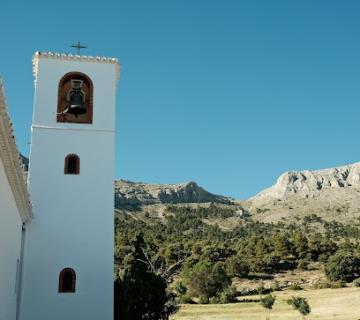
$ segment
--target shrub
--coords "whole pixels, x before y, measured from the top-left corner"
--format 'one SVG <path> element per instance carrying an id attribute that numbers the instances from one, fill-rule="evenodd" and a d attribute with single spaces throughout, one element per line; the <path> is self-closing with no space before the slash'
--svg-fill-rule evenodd
<path id="1" fill-rule="evenodd" d="M 321 289 L 330 288 L 331 286 L 329 282 L 318 282 L 316 283 L 315 283 L 313 287 L 315 288 L 313 289 Z"/>
<path id="2" fill-rule="evenodd" d="M 293 290 L 298 291 L 304 289 L 297 283 L 293 283 L 295 284 L 291 284 L 289 287 L 290 290 Z"/>
<path id="3" fill-rule="evenodd" d="M 208 304 L 209 302 L 209 298 L 206 296 L 203 295 L 199 297 L 199 304 Z"/>
<path id="4" fill-rule="evenodd" d="M 270 313 L 275 302 L 276 298 L 276 297 L 270 294 L 265 296 L 260 299 L 260 303 L 263 307 L 267 309 L 269 313 L 269 315 L 268 319 L 270 319 Z"/>
<path id="5" fill-rule="evenodd" d="M 187 290 L 186 286 L 181 282 L 178 282 L 175 287 L 176 292 L 182 295 L 186 294 Z"/>
<path id="6" fill-rule="evenodd" d="M 280 291 L 281 289 L 280 285 L 278 281 L 274 281 L 271 286 L 271 289 L 274 291 Z"/>
<path id="7" fill-rule="evenodd" d="M 213 296 L 213 297 L 210 298 L 209 301 L 210 304 L 218 304 L 220 302 L 218 297 Z"/>
<path id="8" fill-rule="evenodd" d="M 227 303 L 234 302 L 237 295 L 237 291 L 235 287 L 233 286 L 231 286 L 227 288 L 222 292 L 220 293 L 219 298 L 220 303 L 224 304 Z"/>
<path id="9" fill-rule="evenodd" d="M 199 297 L 203 296 L 208 299 L 213 296 L 217 296 L 221 292 L 230 285 L 231 281 L 229 276 L 225 273 L 224 264 L 220 262 L 214 264 L 208 261 L 199 261 L 193 268 L 189 273 L 186 280 L 191 294 Z"/>
<path id="10" fill-rule="evenodd" d="M 271 310 L 275 302 L 276 298 L 276 297 L 270 294 L 265 296 L 260 299 L 260 304 L 265 308 Z"/>
<path id="11" fill-rule="evenodd" d="M 297 310 L 304 316 L 308 315 L 311 311 L 310 307 L 306 299 L 301 297 L 295 297 L 293 296 L 292 298 L 287 300 L 287 303 L 292 306 L 295 310 Z"/>
<path id="12" fill-rule="evenodd" d="M 325 268 L 325 272 L 328 278 L 333 281 L 339 280 L 343 280 L 349 282 L 351 281 L 360 275 L 360 257 L 353 252 L 345 251 L 338 251 L 335 255 L 331 256 L 328 261 Z"/>
<path id="13" fill-rule="evenodd" d="M 336 289 L 337 288 L 342 288 L 346 287 L 346 282 L 341 280 L 337 280 L 339 281 L 334 281 L 330 282 L 330 288 Z"/>
<path id="14" fill-rule="evenodd" d="M 264 293 L 265 291 L 265 289 L 262 283 L 261 285 L 256 288 L 256 292 L 260 295 Z"/>
<path id="15" fill-rule="evenodd" d="M 299 259 L 297 264 L 297 268 L 301 270 L 307 270 L 309 263 L 307 260 L 303 259 Z"/>
<path id="16" fill-rule="evenodd" d="M 192 304 L 193 302 L 193 301 L 190 295 L 188 294 L 183 294 L 185 295 L 180 295 L 179 299 L 181 304 Z"/>
<path id="17" fill-rule="evenodd" d="M 354 280 L 353 283 L 355 287 L 360 287 L 360 278 L 358 278 Z"/>
<path id="18" fill-rule="evenodd" d="M 229 276 L 234 277 L 234 276 L 241 277 L 246 277 L 249 273 L 249 265 L 244 259 L 244 258 L 237 256 L 231 256 L 233 257 L 229 257 L 226 261 L 226 270 Z"/>

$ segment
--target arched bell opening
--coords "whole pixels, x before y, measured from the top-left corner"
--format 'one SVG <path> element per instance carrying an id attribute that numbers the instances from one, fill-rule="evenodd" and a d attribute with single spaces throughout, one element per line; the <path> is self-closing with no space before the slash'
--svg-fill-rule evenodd
<path id="1" fill-rule="evenodd" d="M 69 72 L 62 77 L 59 82 L 58 95 L 57 122 L 63 122 L 80 123 L 91 124 L 93 120 L 93 84 L 90 78 L 86 75 L 80 72 Z"/>

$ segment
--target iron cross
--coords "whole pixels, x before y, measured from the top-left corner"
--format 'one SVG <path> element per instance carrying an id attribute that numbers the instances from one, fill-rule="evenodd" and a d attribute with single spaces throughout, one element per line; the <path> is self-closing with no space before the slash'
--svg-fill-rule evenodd
<path id="1" fill-rule="evenodd" d="M 77 44 L 70 46 L 77 49 L 77 55 L 80 55 L 80 49 L 87 48 L 86 46 L 82 45 L 81 44 L 79 40 L 77 43 Z"/>

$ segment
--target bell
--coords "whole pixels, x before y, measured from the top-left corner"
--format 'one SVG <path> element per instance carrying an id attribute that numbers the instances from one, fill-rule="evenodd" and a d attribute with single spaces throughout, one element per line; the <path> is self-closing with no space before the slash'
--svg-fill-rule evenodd
<path id="1" fill-rule="evenodd" d="M 87 112 L 84 102 L 84 97 L 82 92 L 80 91 L 82 90 L 75 89 L 71 91 L 69 96 L 70 100 L 69 103 L 69 107 L 67 113 L 74 114 L 76 118 L 79 114 L 83 114 Z"/>

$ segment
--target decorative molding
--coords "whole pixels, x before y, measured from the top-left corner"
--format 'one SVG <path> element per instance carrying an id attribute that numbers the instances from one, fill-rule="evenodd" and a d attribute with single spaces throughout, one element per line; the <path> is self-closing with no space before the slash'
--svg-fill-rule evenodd
<path id="1" fill-rule="evenodd" d="M 63 60 L 85 62 L 105 63 L 114 64 L 116 69 L 116 78 L 118 82 L 120 75 L 120 70 L 121 66 L 117 58 L 100 56 L 95 56 L 77 55 L 60 53 L 48 52 L 41 52 L 37 51 L 33 56 L 33 73 L 36 81 L 38 70 L 38 62 L 40 58 L 46 58 L 50 59 Z"/>
<path id="2" fill-rule="evenodd" d="M 77 131 L 82 131 L 101 132 L 106 132 L 113 133 L 116 131 L 113 129 L 100 129 L 86 128 L 82 128 L 64 127 L 49 126 L 41 125 L 32 125 L 32 128 L 41 129 L 49 129 L 58 130 Z"/>
<path id="3" fill-rule="evenodd" d="M 4 166 L 6 175 L 8 180 L 21 218 L 24 223 L 32 217 L 32 209 L 30 201 L 30 197 L 28 191 L 24 177 L 24 173 L 21 167 L 19 153 L 16 144 L 12 127 L 12 124 L 9 116 L 4 92 L 2 79 L 0 77 L 0 157 Z"/>

